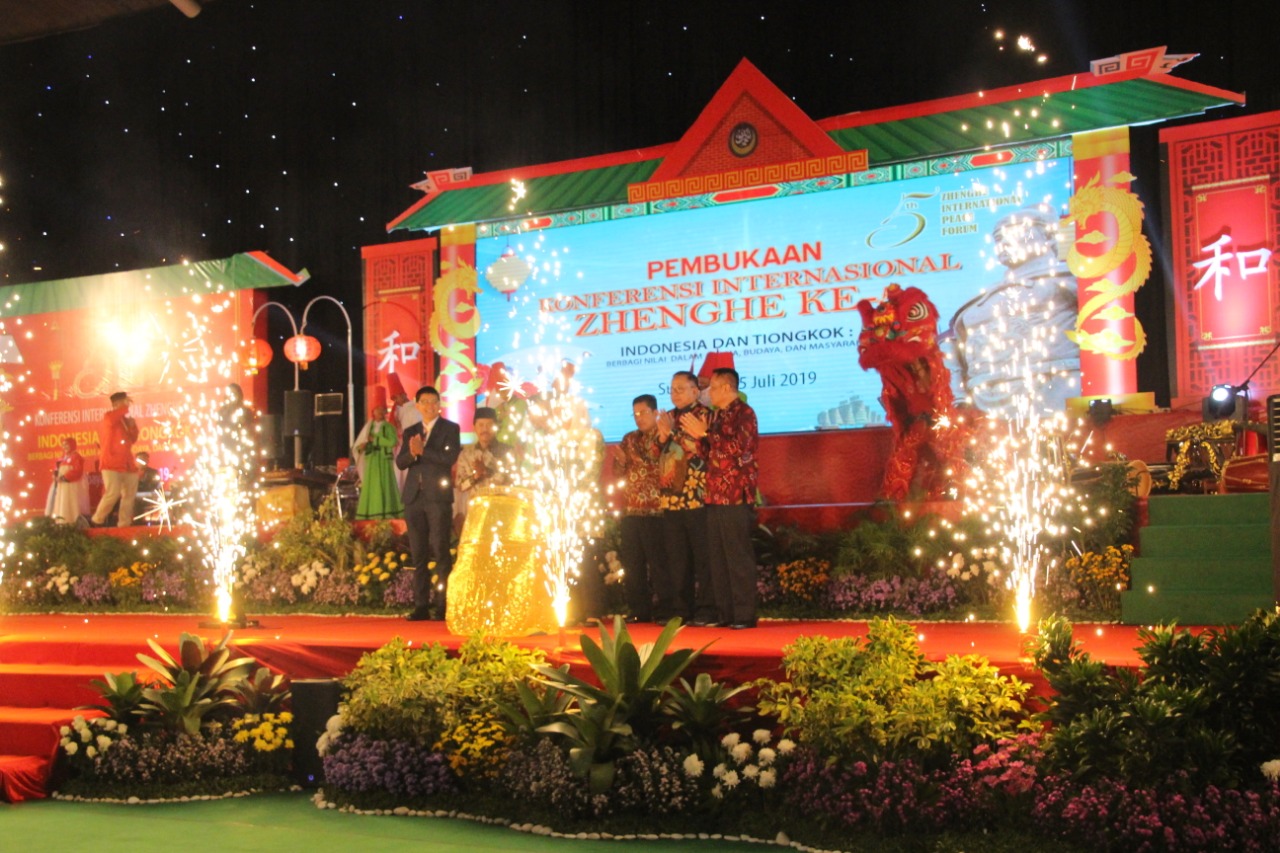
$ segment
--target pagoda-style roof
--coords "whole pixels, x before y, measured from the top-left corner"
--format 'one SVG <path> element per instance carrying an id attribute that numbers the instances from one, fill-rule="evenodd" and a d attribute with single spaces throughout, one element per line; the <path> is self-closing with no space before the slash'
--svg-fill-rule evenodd
<path id="1" fill-rule="evenodd" d="M 0 317 L 13 317 L 76 309 L 104 300 L 115 304 L 248 289 L 259 289 L 302 284 L 311 277 L 306 270 L 294 273 L 262 251 L 235 254 L 228 258 L 187 262 L 159 267 L 0 287 Z"/>
<path id="2" fill-rule="evenodd" d="M 629 203 L 628 187 L 679 173 L 687 177 L 706 171 L 708 140 L 740 114 L 767 128 L 761 136 L 774 141 L 772 159 L 743 166 L 777 163 L 783 149 L 830 156 L 828 151 L 817 151 L 814 136 L 819 129 L 842 152 L 864 151 L 871 170 L 892 164 L 1064 137 L 1104 128 L 1151 123 L 1197 115 L 1217 107 L 1244 103 L 1244 96 L 1145 69 L 1103 74 L 1082 73 L 992 90 L 811 121 L 745 59 L 682 139 L 662 146 L 483 174 L 430 191 L 388 225 L 388 230 L 433 230 L 452 224 L 478 223 Z M 522 182 L 524 191 L 519 210 L 512 210 L 512 179 Z M 781 136 L 792 143 L 789 148 L 776 144 Z"/>

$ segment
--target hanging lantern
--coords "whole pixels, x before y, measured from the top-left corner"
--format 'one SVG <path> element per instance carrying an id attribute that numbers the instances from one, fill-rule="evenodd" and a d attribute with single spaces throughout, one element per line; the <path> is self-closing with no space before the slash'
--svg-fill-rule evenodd
<path id="1" fill-rule="evenodd" d="M 259 369 L 263 369 L 269 365 L 273 359 L 274 354 L 270 344 L 266 341 L 255 337 L 251 339 L 248 345 L 246 357 L 246 370 L 251 375 L 256 375 Z"/>
<path id="2" fill-rule="evenodd" d="M 513 293 L 527 280 L 532 271 L 532 267 L 523 259 L 516 254 L 515 250 L 508 246 L 499 258 L 486 269 L 485 274 L 489 282 L 496 290 L 507 295 L 509 302 Z"/>
<path id="3" fill-rule="evenodd" d="M 310 362 L 314 361 L 319 357 L 322 347 L 316 338 L 306 335 L 296 335 L 287 340 L 284 345 L 284 353 L 287 359 L 297 364 L 303 369 L 307 369 Z"/>

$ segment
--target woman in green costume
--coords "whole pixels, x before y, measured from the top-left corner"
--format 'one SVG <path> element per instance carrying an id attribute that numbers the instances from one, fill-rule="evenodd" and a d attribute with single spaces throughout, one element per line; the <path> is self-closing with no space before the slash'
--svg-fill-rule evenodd
<path id="1" fill-rule="evenodd" d="M 357 520 L 396 518 L 402 516 L 403 508 L 394 469 L 394 457 L 396 452 L 397 436 L 395 428 L 386 418 L 386 406 L 378 405 L 371 409 L 371 418 L 357 439 L 354 449 L 361 462 L 361 486 L 356 515 Z"/>

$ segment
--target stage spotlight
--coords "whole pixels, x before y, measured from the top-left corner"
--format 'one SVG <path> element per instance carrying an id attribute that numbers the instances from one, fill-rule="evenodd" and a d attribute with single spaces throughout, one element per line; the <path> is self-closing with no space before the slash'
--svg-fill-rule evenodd
<path id="1" fill-rule="evenodd" d="M 1229 418 L 1237 414 L 1243 403 L 1242 399 L 1239 394 L 1240 389 L 1229 384 L 1220 384 L 1213 387 L 1209 395 L 1203 400 L 1202 407 L 1203 420 L 1207 422 Z"/>
<path id="2" fill-rule="evenodd" d="M 1115 410 L 1112 399 L 1107 398 L 1093 400 L 1089 401 L 1088 414 L 1091 421 L 1096 427 L 1102 427 L 1106 425 L 1115 414 Z"/>

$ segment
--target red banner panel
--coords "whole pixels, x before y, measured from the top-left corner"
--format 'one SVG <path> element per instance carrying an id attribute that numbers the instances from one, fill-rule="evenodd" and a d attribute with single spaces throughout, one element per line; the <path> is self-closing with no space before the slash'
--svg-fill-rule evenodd
<path id="1" fill-rule="evenodd" d="M 1270 177 L 1262 176 L 1224 184 L 1196 187 L 1194 195 L 1194 245 L 1190 247 L 1196 259 L 1186 279 L 1191 281 L 1196 315 L 1199 320 L 1199 336 L 1192 349 L 1270 343 L 1272 339 L 1272 318 L 1275 307 L 1276 285 L 1275 266 L 1270 261 L 1275 240 L 1268 209 Z"/>

